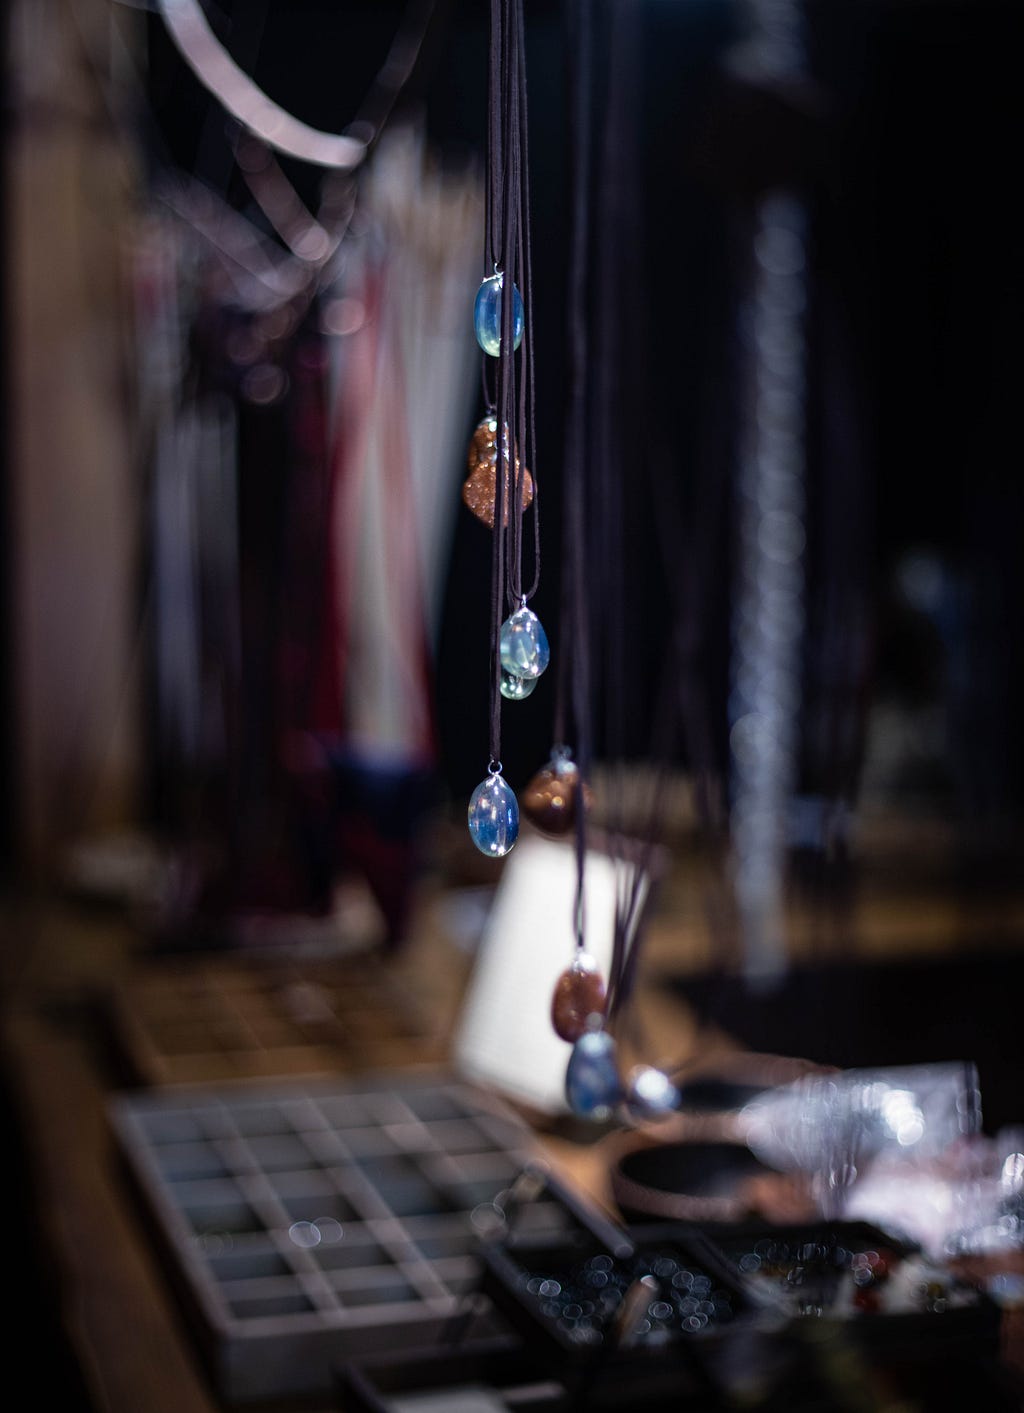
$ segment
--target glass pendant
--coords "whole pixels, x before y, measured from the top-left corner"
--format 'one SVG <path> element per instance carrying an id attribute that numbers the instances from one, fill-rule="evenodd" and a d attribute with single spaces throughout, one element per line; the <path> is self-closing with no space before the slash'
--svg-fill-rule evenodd
<path id="1" fill-rule="evenodd" d="M 474 516 L 493 529 L 495 521 L 495 495 L 498 455 L 497 420 L 493 413 L 489 413 L 478 423 L 471 440 L 468 456 L 469 475 L 462 488 L 462 499 Z M 515 469 L 520 481 L 522 507 L 525 512 L 534 498 L 534 485 L 529 470 L 521 466 L 518 454 L 515 459 Z M 502 501 L 502 522 L 507 526 L 509 515 L 509 447 L 511 438 L 506 437 L 504 453 L 505 471 Z"/>
<path id="2" fill-rule="evenodd" d="M 525 604 L 503 623 L 500 631 L 499 648 L 502 667 L 511 674 L 524 678 L 538 678 L 550 662 L 550 650 L 547 638 L 539 619 Z"/>
<path id="3" fill-rule="evenodd" d="M 572 965 L 561 974 L 556 984 L 552 998 L 552 1024 L 557 1036 L 573 1044 L 588 1032 L 590 1017 L 603 1015 L 606 999 L 606 986 L 595 960 L 589 953 L 581 950 L 577 954 Z"/>
<path id="4" fill-rule="evenodd" d="M 515 794 L 503 778 L 499 770 L 492 770 L 485 780 L 473 790 L 468 809 L 468 824 L 471 837 L 478 850 L 489 857 L 500 857 L 508 853 L 515 844 L 519 830 L 519 810 Z"/>
<path id="5" fill-rule="evenodd" d="M 579 771 L 565 747 L 557 747 L 553 753 L 552 758 L 530 781 L 523 795 L 522 808 L 528 819 L 542 832 L 560 838 L 571 832 L 575 823 L 577 802 L 580 796 L 581 786 Z M 585 808 L 589 809 L 592 802 L 592 792 L 585 784 L 582 788 L 582 796 Z"/>
<path id="6" fill-rule="evenodd" d="M 626 1102 L 630 1113 L 639 1120 L 654 1121 L 666 1118 L 679 1107 L 681 1098 L 679 1090 L 666 1074 L 652 1066 L 638 1066 L 631 1071 L 627 1087 Z"/>
<path id="7" fill-rule="evenodd" d="M 566 1077 L 566 1097 L 570 1108 L 577 1116 L 599 1121 L 609 1118 L 621 1097 L 621 1087 L 615 1060 L 615 1043 L 611 1036 L 600 1028 L 588 1031 L 577 1040 L 569 1060 Z"/>
<path id="8" fill-rule="evenodd" d="M 501 343 L 503 274 L 496 274 L 483 281 L 475 299 L 474 314 L 474 324 L 477 341 L 484 352 L 493 357 L 499 357 Z M 513 349 L 518 349 L 522 340 L 524 325 L 524 310 L 520 293 L 513 283 Z"/>
<path id="9" fill-rule="evenodd" d="M 511 701 L 522 700 L 531 695 L 537 684 L 537 678 L 522 678 L 502 669 L 500 685 L 500 691 L 502 696 Z"/>

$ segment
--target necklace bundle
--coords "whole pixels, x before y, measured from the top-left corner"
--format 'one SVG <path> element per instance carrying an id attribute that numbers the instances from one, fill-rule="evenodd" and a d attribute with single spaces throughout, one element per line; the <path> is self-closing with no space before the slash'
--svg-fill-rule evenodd
<path id="1" fill-rule="evenodd" d="M 638 241 L 629 228 L 635 217 L 634 83 L 638 38 L 636 18 L 614 6 L 606 41 L 605 94 L 601 149 L 594 164 L 591 139 L 595 107 L 593 9 L 587 0 L 571 0 L 568 49 L 574 60 L 572 94 L 573 203 L 568 324 L 571 376 L 565 429 L 562 639 L 552 757 L 523 795 L 527 816 L 547 834 L 573 834 L 576 869 L 573 961 L 558 979 L 552 999 L 552 1025 L 558 1035 L 573 1046 L 566 1072 L 566 1098 L 575 1115 L 597 1121 L 607 1119 L 622 1101 L 638 1120 L 661 1118 L 679 1103 L 679 1092 L 664 1072 L 644 1064 L 622 1077 L 614 1032 L 626 1013 L 639 959 L 640 924 L 663 811 L 677 715 L 677 633 L 664 659 L 651 745 L 661 768 L 657 771 L 637 843 L 626 841 L 621 764 L 625 727 L 623 476 L 631 454 L 651 466 L 638 439 L 625 436 L 628 395 L 614 369 L 622 348 L 627 310 L 638 303 L 628 275 L 637 271 Z M 609 780 L 607 848 L 615 871 L 616 893 L 612 952 L 606 981 L 586 947 L 585 882 L 596 688 L 604 704 L 604 749 L 617 761 L 618 788 Z M 591 275 L 603 292 L 591 334 L 587 294 Z M 575 760 L 564 743 L 570 719 L 576 742 Z M 596 184 L 599 210 L 593 221 L 591 189 Z M 587 572 L 600 563 L 600 577 Z"/>
<path id="2" fill-rule="evenodd" d="M 483 355 L 483 389 L 487 409 L 473 435 L 463 500 L 492 530 L 488 774 L 471 796 L 468 814 L 469 833 L 476 847 L 491 858 L 506 855 L 519 837 L 519 807 L 514 792 L 502 776 L 501 715 L 503 700 L 518 701 L 530 695 L 549 662 L 550 652 L 544 628 L 528 605 L 539 584 L 540 556 L 534 403 L 532 279 L 530 242 L 525 49 L 522 0 L 491 0 L 491 25 L 484 277 L 474 303 L 474 327 Z M 524 581 L 524 514 L 533 503 L 532 581 Z"/>

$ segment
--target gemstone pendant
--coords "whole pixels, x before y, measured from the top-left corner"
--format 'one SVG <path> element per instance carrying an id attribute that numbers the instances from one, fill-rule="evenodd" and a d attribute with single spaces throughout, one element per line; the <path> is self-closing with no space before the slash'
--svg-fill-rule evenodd
<path id="1" fill-rule="evenodd" d="M 604 1030 L 596 1029 L 587 1032 L 576 1041 L 568 1065 L 566 1077 L 566 1096 L 570 1109 L 580 1117 L 601 1121 L 610 1117 L 621 1097 L 621 1086 L 615 1062 L 615 1042 Z"/>
<path id="2" fill-rule="evenodd" d="M 497 420 L 493 414 L 488 414 L 478 423 L 471 441 L 468 456 L 469 476 L 462 488 L 462 499 L 474 516 L 493 529 L 495 521 L 495 495 L 498 457 Z M 532 502 L 534 491 L 533 481 L 528 469 L 522 468 L 518 454 L 515 460 L 516 473 L 519 478 L 522 507 L 524 512 Z M 503 454 L 505 465 L 502 505 L 502 523 L 507 526 L 509 515 L 509 446 L 511 438 L 507 438 Z"/>
<path id="3" fill-rule="evenodd" d="M 538 678 L 550 662 L 550 650 L 547 638 L 540 621 L 534 613 L 524 605 L 510 616 L 503 624 L 500 631 L 499 646 L 502 667 L 511 674 L 524 678 Z"/>
<path id="4" fill-rule="evenodd" d="M 571 967 L 563 972 L 556 983 L 552 999 L 552 1024 L 557 1036 L 573 1044 L 588 1032 L 588 1022 L 593 1015 L 603 1015 L 606 998 L 606 990 L 604 981 L 593 957 L 584 951 L 579 951 Z"/>
<path id="5" fill-rule="evenodd" d="M 522 700 L 531 695 L 537 684 L 537 678 L 525 678 L 519 677 L 502 669 L 500 685 L 500 691 L 502 696 L 511 701 Z"/>
<path id="6" fill-rule="evenodd" d="M 496 274 L 483 281 L 477 294 L 474 307 L 474 324 L 477 341 L 484 352 L 493 357 L 499 357 L 501 343 L 503 275 Z M 524 311 L 521 296 L 516 286 L 512 283 L 513 301 L 513 317 L 512 321 L 513 349 L 518 349 L 522 340 L 524 325 Z"/>
<path id="7" fill-rule="evenodd" d="M 564 748 L 555 749 L 551 760 L 531 779 L 523 795 L 522 808 L 528 819 L 543 832 L 556 837 L 561 837 L 571 832 L 575 824 L 577 803 L 582 787 L 582 797 L 586 808 L 590 807 L 592 796 L 589 786 L 581 785 L 579 770 Z"/>
<path id="8" fill-rule="evenodd" d="M 471 837 L 478 850 L 489 857 L 500 857 L 508 853 L 515 844 L 519 830 L 519 811 L 516 796 L 498 771 L 494 771 L 473 791 L 468 810 L 468 824 Z"/>
<path id="9" fill-rule="evenodd" d="M 639 1120 L 657 1121 L 667 1117 L 680 1105 L 680 1092 L 665 1073 L 651 1066 L 638 1066 L 631 1071 L 627 1087 L 626 1102 L 631 1114 Z"/>

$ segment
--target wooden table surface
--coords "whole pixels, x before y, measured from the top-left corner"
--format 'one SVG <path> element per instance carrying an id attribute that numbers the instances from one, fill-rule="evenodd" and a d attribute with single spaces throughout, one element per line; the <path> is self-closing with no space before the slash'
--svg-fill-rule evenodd
<path id="1" fill-rule="evenodd" d="M 146 946 L 138 931 L 118 914 L 53 901 L 9 910 L 0 955 L 0 981 L 4 996 L 3 1073 L 13 1102 L 35 1213 L 36 1254 L 59 1294 L 60 1318 L 87 1393 L 89 1407 L 104 1413 L 216 1413 L 220 1405 L 211 1391 L 157 1260 L 118 1174 L 104 1112 L 113 1081 L 96 1018 L 95 1000 L 146 959 Z M 420 932 L 395 970 L 414 986 L 442 1036 L 450 1033 L 472 961 L 444 935 L 428 904 Z M 642 986 L 637 999 L 649 1052 L 678 1055 L 735 1052 L 727 1038 L 700 1031 L 681 1005 L 653 986 Z M 603 1149 L 542 1135 L 538 1140 L 553 1165 L 599 1202 L 609 1201 Z M 667 940 L 654 935 L 652 946 L 676 957 Z"/>
<path id="2" fill-rule="evenodd" d="M 3 965 L 4 1011 L 3 1068 L 13 1101 L 35 1210 L 35 1254 L 51 1273 L 59 1298 L 61 1320 L 92 1406 L 104 1413 L 213 1413 L 221 1406 L 212 1392 L 161 1269 L 121 1179 L 105 1117 L 106 1104 L 116 1079 L 109 1066 L 98 1004 L 114 984 L 146 963 L 146 943 L 119 914 L 52 901 L 18 909 L 8 916 Z M 472 961 L 434 926 L 428 904 L 420 933 L 394 969 L 412 986 L 440 1035 L 450 1034 Z M 604 1163 L 597 1148 L 540 1136 L 541 1150 L 556 1169 L 600 1202 L 608 1199 Z M 673 1052 L 688 1043 L 692 1024 L 676 1004 L 655 998 L 647 1022 Z"/>

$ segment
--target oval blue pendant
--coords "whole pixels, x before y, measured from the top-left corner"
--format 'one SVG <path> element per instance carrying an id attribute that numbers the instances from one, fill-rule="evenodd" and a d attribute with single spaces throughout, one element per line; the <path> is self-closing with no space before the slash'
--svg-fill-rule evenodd
<path id="1" fill-rule="evenodd" d="M 502 302 L 503 276 L 495 275 L 483 281 L 477 294 L 474 307 L 474 324 L 477 341 L 484 352 L 493 357 L 498 357 L 500 353 L 502 325 Z M 513 350 L 518 349 L 521 343 L 524 329 L 524 313 L 522 299 L 517 288 L 513 283 Z"/>
<path id="2" fill-rule="evenodd" d="M 679 1091 L 666 1074 L 652 1066 L 638 1066 L 631 1072 L 627 1086 L 626 1103 L 631 1114 L 639 1120 L 655 1121 L 666 1118 L 679 1106 L 681 1098 Z"/>
<path id="3" fill-rule="evenodd" d="M 609 1118 L 623 1094 L 615 1061 L 615 1042 L 604 1030 L 592 1030 L 581 1036 L 575 1043 L 569 1060 L 566 1077 L 566 1097 L 570 1108 L 577 1116 L 599 1121 Z"/>
<path id="4" fill-rule="evenodd" d="M 538 678 L 550 662 L 550 650 L 547 638 L 539 619 L 531 610 L 524 606 L 512 614 L 501 626 L 499 645 L 501 664 L 505 671 L 521 678 Z"/>
<path id="5" fill-rule="evenodd" d="M 501 674 L 500 691 L 502 696 L 511 701 L 523 700 L 533 692 L 537 684 L 537 679 L 520 677 L 503 669 Z"/>
<path id="6" fill-rule="evenodd" d="M 468 808 L 468 824 L 471 837 L 478 850 L 489 857 L 500 857 L 508 853 L 515 844 L 519 830 L 519 809 L 515 794 L 499 773 L 493 772 L 473 791 Z"/>

